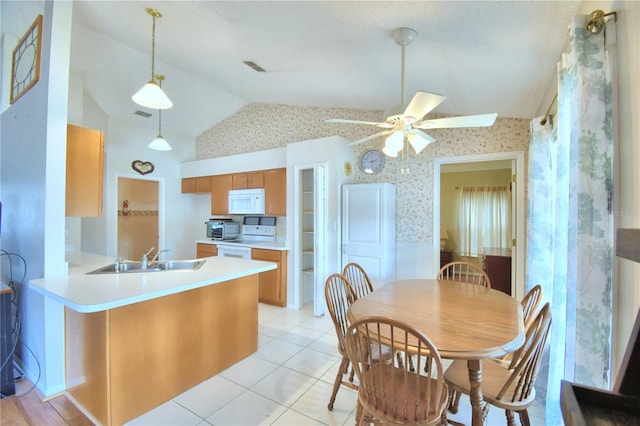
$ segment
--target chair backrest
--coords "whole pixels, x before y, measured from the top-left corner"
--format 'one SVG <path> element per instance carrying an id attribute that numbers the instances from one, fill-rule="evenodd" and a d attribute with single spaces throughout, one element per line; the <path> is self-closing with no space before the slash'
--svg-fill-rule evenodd
<path id="1" fill-rule="evenodd" d="M 356 263 L 348 263 L 343 270 L 343 274 L 352 286 L 358 299 L 370 293 L 374 290 L 373 286 L 364 268 Z"/>
<path id="2" fill-rule="evenodd" d="M 438 279 L 443 280 L 449 280 L 477 284 L 491 288 L 490 280 L 487 274 L 478 266 L 468 262 L 460 261 L 454 261 L 443 266 L 438 273 Z"/>
<path id="3" fill-rule="evenodd" d="M 507 399 L 512 402 L 526 400 L 534 388 L 535 381 L 543 354 L 551 323 L 551 313 L 548 301 L 540 310 L 534 318 L 526 332 L 526 339 L 524 344 L 514 353 L 510 368 L 512 371 L 511 375 L 498 394 L 496 398 L 500 400 Z"/>
<path id="4" fill-rule="evenodd" d="M 349 323 L 347 316 L 347 312 L 349 307 L 356 299 L 353 289 L 345 277 L 341 274 L 332 274 L 327 279 L 325 283 L 325 298 L 328 309 L 335 328 L 339 343 L 339 348 L 342 353 L 346 354 L 345 347 L 345 337 Z"/>
<path id="5" fill-rule="evenodd" d="M 521 301 L 521 305 L 523 310 L 523 318 L 525 326 L 525 331 L 529 326 L 534 317 L 534 315 L 542 299 L 542 287 L 538 284 L 531 288 L 525 295 Z"/>
<path id="6" fill-rule="evenodd" d="M 429 423 L 440 418 L 446 406 L 447 388 L 443 381 L 443 370 L 440 355 L 428 337 L 408 324 L 385 317 L 375 316 L 360 319 L 351 324 L 346 335 L 346 345 L 348 354 L 359 381 L 359 401 L 365 410 L 378 419 L 385 420 L 395 424 Z M 377 362 L 375 354 L 383 350 L 383 346 L 391 346 L 405 357 L 402 368 L 398 363 Z M 408 360 L 417 354 L 412 365 Z"/>

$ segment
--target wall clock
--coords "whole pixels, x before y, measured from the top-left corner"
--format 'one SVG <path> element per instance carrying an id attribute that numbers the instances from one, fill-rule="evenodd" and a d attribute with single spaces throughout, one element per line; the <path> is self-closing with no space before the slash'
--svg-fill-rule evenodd
<path id="1" fill-rule="evenodd" d="M 39 14 L 23 37 L 19 41 L 16 47 L 13 51 L 12 59 L 11 86 L 10 103 L 12 104 L 16 101 L 38 82 L 40 74 L 40 67 L 42 28 L 43 16 Z"/>
<path id="2" fill-rule="evenodd" d="M 363 172 L 369 174 L 374 174 L 379 172 L 384 166 L 385 161 L 384 156 L 381 151 L 375 150 L 368 150 L 361 156 L 360 161 L 360 166 Z"/>

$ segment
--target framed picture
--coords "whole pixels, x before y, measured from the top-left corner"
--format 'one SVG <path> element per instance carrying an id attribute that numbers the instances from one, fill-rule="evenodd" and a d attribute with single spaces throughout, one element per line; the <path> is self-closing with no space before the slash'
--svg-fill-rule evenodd
<path id="1" fill-rule="evenodd" d="M 23 37 L 19 41 L 16 47 L 13 51 L 12 59 L 11 86 L 10 103 L 13 104 L 32 87 L 38 82 L 40 75 L 41 42 L 42 38 L 42 28 L 43 16 L 39 14 Z"/>

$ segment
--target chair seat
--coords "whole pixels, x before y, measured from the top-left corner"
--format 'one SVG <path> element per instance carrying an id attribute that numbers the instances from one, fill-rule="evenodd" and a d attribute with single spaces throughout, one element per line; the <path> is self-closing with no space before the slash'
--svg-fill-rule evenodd
<path id="1" fill-rule="evenodd" d="M 433 400 L 437 380 L 401 369 L 396 368 L 392 365 L 386 364 L 377 364 L 363 372 L 365 377 L 363 381 L 369 384 L 368 386 L 360 386 L 359 393 L 373 392 L 371 383 L 384 381 L 384 389 L 393 389 L 393 392 L 385 392 L 381 395 L 375 395 L 376 406 L 363 402 L 368 412 L 377 418 L 384 419 L 386 424 L 391 417 L 399 423 L 418 423 L 427 424 L 440 422 L 442 413 L 448 401 L 448 391 L 445 383 L 439 401 Z M 408 407 L 406 413 L 401 412 L 393 413 L 385 412 L 385 407 L 398 407 L 397 401 L 407 401 L 402 405 Z M 427 402 L 424 401 L 428 386 L 432 388 L 430 394 L 432 398 L 429 402 L 429 409 L 427 413 Z M 422 395 L 415 395 L 416 381 L 418 380 Z M 374 401 L 374 394 L 359 400 L 363 401 Z"/>
<path id="2" fill-rule="evenodd" d="M 484 398 L 484 401 L 501 408 L 516 411 L 527 407 L 532 404 L 535 398 L 535 389 L 533 389 L 527 398 L 521 401 L 511 401 L 507 399 L 498 400 L 497 396 L 514 371 L 509 370 L 499 363 L 488 361 L 482 362 L 482 380 L 481 387 Z M 452 389 L 468 394 L 470 393 L 469 372 L 467 365 L 467 361 L 461 360 L 455 360 L 446 370 L 444 376 L 445 380 Z M 515 381 L 505 394 L 506 398 L 514 394 L 515 388 L 517 381 Z"/>

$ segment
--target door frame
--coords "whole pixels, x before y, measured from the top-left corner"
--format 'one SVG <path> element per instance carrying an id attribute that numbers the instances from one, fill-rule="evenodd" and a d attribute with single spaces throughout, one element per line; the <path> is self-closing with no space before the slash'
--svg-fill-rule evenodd
<path id="1" fill-rule="evenodd" d="M 115 252 L 117 256 L 118 240 L 118 208 L 119 210 L 118 193 L 119 179 L 124 178 L 136 180 L 153 181 L 158 182 L 158 245 L 157 250 L 160 250 L 165 247 L 165 237 L 164 233 L 165 225 L 165 214 L 164 183 L 164 179 L 149 176 L 128 174 L 129 173 L 115 173 L 115 185 L 113 209 L 110 214 L 115 218 L 114 234 L 115 248 Z"/>
<path id="2" fill-rule="evenodd" d="M 509 152 L 501 152 L 460 156 L 434 158 L 434 187 L 433 208 L 434 230 L 433 247 L 434 253 L 440 253 L 440 241 L 434 236 L 439 235 L 440 223 L 440 195 L 441 165 L 468 163 L 508 160 L 512 161 L 512 174 L 517 176 L 515 183 L 516 190 L 515 205 L 515 223 L 512 223 L 512 235 L 516 240 L 516 245 L 512 251 L 516 253 L 512 258 L 512 279 L 515 285 L 512 284 L 513 296 L 519 300 L 525 295 L 525 251 L 526 247 L 525 220 L 526 215 L 525 192 L 526 171 L 525 166 L 525 151 L 511 151 Z M 439 259 L 434 256 L 432 268 L 439 271 Z"/>

